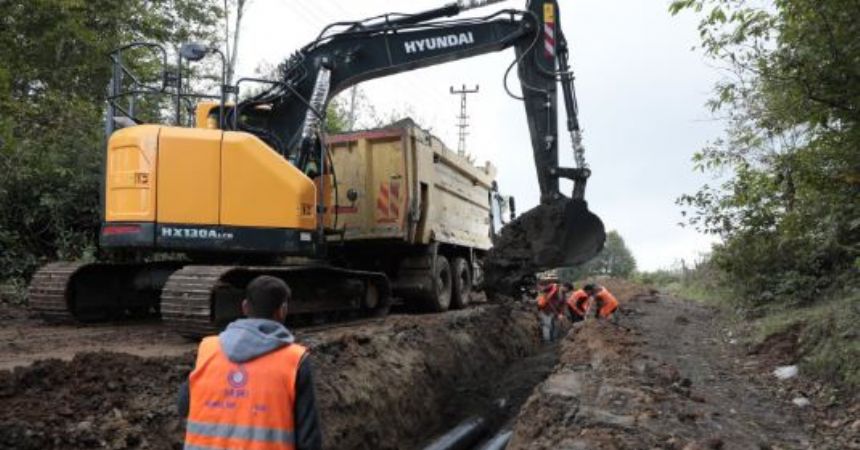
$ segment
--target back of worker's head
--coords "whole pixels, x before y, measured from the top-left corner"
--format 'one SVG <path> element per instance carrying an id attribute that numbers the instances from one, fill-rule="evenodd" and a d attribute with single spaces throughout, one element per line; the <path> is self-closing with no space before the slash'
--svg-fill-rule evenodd
<path id="1" fill-rule="evenodd" d="M 281 321 L 286 317 L 287 307 L 287 303 L 291 297 L 291 291 L 285 282 L 277 277 L 263 275 L 256 278 L 249 283 L 246 289 L 246 300 L 242 303 L 243 311 L 248 317 L 270 319 Z"/>
<path id="2" fill-rule="evenodd" d="M 565 290 L 572 291 L 574 288 L 573 284 L 569 282 L 562 283 Z"/>
<path id="3" fill-rule="evenodd" d="M 595 284 L 586 284 L 583 288 L 583 289 L 585 292 L 590 294 L 595 292 L 597 290 Z"/>

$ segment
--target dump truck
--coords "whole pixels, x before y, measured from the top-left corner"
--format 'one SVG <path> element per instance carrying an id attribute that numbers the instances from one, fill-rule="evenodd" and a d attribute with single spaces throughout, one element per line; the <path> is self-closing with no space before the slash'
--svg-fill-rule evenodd
<path id="1" fill-rule="evenodd" d="M 496 170 L 490 162 L 477 167 L 466 157 L 448 149 L 439 138 L 415 124 L 411 119 L 405 119 L 387 127 L 329 136 L 332 162 L 338 168 L 335 174 L 337 234 L 329 236 L 330 252 L 351 268 L 385 272 L 390 279 L 393 296 L 416 308 L 439 311 L 466 306 L 470 300 L 470 292 L 481 284 L 482 276 L 482 260 L 491 244 L 499 223 L 509 220 L 509 198 L 499 195 L 495 180 Z"/>

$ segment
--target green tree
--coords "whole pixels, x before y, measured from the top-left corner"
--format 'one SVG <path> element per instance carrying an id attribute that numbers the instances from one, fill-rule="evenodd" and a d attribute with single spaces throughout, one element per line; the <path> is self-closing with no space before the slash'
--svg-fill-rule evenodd
<path id="1" fill-rule="evenodd" d="M 687 209 L 689 223 L 704 231 L 720 235 L 724 241 L 713 250 L 713 261 L 730 275 L 739 297 L 754 306 L 776 301 L 812 301 L 832 286 L 856 283 L 860 236 L 860 127 L 860 10 L 854 0 L 777 0 L 770 4 L 740 0 L 674 0 L 669 10 L 674 13 L 690 9 L 702 15 L 699 27 L 704 52 L 726 69 L 726 78 L 718 83 L 709 108 L 727 118 L 726 135 L 694 155 L 698 170 L 726 174 L 725 181 L 717 186 L 703 186 L 697 193 L 682 196 L 677 202 Z"/>
<path id="2" fill-rule="evenodd" d="M 349 131 L 349 106 L 342 97 L 336 97 L 328 104 L 326 111 L 325 124 L 327 133 L 341 133 Z"/>
<path id="3" fill-rule="evenodd" d="M 99 221 L 99 197 L 100 167 L 104 152 L 103 121 L 104 99 L 110 72 L 107 56 L 111 49 L 134 40 L 157 41 L 172 46 L 191 39 L 215 43 L 221 11 L 216 2 L 204 0 L 95 0 L 87 1 L 65 0 L 14 1 L 0 0 L 0 174 L 0 266 L 0 280 L 25 277 L 46 259 L 77 258 L 95 253 L 95 239 Z"/>
<path id="4" fill-rule="evenodd" d="M 562 268 L 559 272 L 559 276 L 566 280 L 578 280 L 589 276 L 604 275 L 626 278 L 633 274 L 636 268 L 636 262 L 634 257 L 621 236 L 618 232 L 613 230 L 608 232 L 606 238 L 606 242 L 603 249 L 600 254 L 593 259 L 581 266 L 575 267 Z"/>

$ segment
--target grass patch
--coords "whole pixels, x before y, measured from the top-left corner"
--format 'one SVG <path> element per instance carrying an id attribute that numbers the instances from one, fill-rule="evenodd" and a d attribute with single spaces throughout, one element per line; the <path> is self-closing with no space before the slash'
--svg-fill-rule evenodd
<path id="1" fill-rule="evenodd" d="M 660 291 L 677 298 L 692 300 L 714 306 L 728 306 L 734 297 L 728 288 L 730 284 L 724 278 L 723 274 L 707 263 L 698 263 L 694 269 L 659 270 L 652 272 L 640 272 L 634 275 L 634 280 L 641 284 L 654 287 Z"/>
<path id="2" fill-rule="evenodd" d="M 697 283 L 677 283 L 677 287 L 671 287 L 670 293 L 675 296 L 680 298 L 692 300 L 709 305 L 720 306 L 724 306 L 728 305 L 727 299 L 731 298 L 731 294 L 723 288 L 715 286 L 709 286 Z"/>
<path id="3" fill-rule="evenodd" d="M 768 337 L 787 332 L 793 328 L 799 329 L 797 353 L 801 370 L 808 375 L 852 389 L 860 387 L 860 330 L 857 325 L 860 321 L 860 291 L 856 290 L 851 292 L 832 296 L 829 300 L 806 307 L 783 308 L 769 311 L 766 315 L 754 322 L 752 339 L 754 343 L 763 343 Z"/>

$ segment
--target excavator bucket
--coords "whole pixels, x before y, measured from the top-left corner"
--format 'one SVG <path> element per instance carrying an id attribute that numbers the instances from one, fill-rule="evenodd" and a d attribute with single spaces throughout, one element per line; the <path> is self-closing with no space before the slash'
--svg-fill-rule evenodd
<path id="1" fill-rule="evenodd" d="M 550 203 L 542 204 L 521 215 L 502 229 L 486 259 L 486 285 L 497 292 L 515 293 L 524 280 L 538 271 L 552 268 L 581 265 L 594 257 L 602 250 L 606 236 L 604 226 L 600 218 L 588 210 L 587 202 L 563 197 Z"/>
<path id="2" fill-rule="evenodd" d="M 563 198 L 551 204 L 538 206 L 522 216 L 523 224 L 527 231 L 529 241 L 532 247 L 532 257 L 535 264 L 543 268 L 578 266 L 597 256 L 603 248 L 603 243 L 606 239 L 606 233 L 603 227 L 603 223 L 598 216 L 588 210 L 588 204 L 583 200 L 574 200 Z"/>

